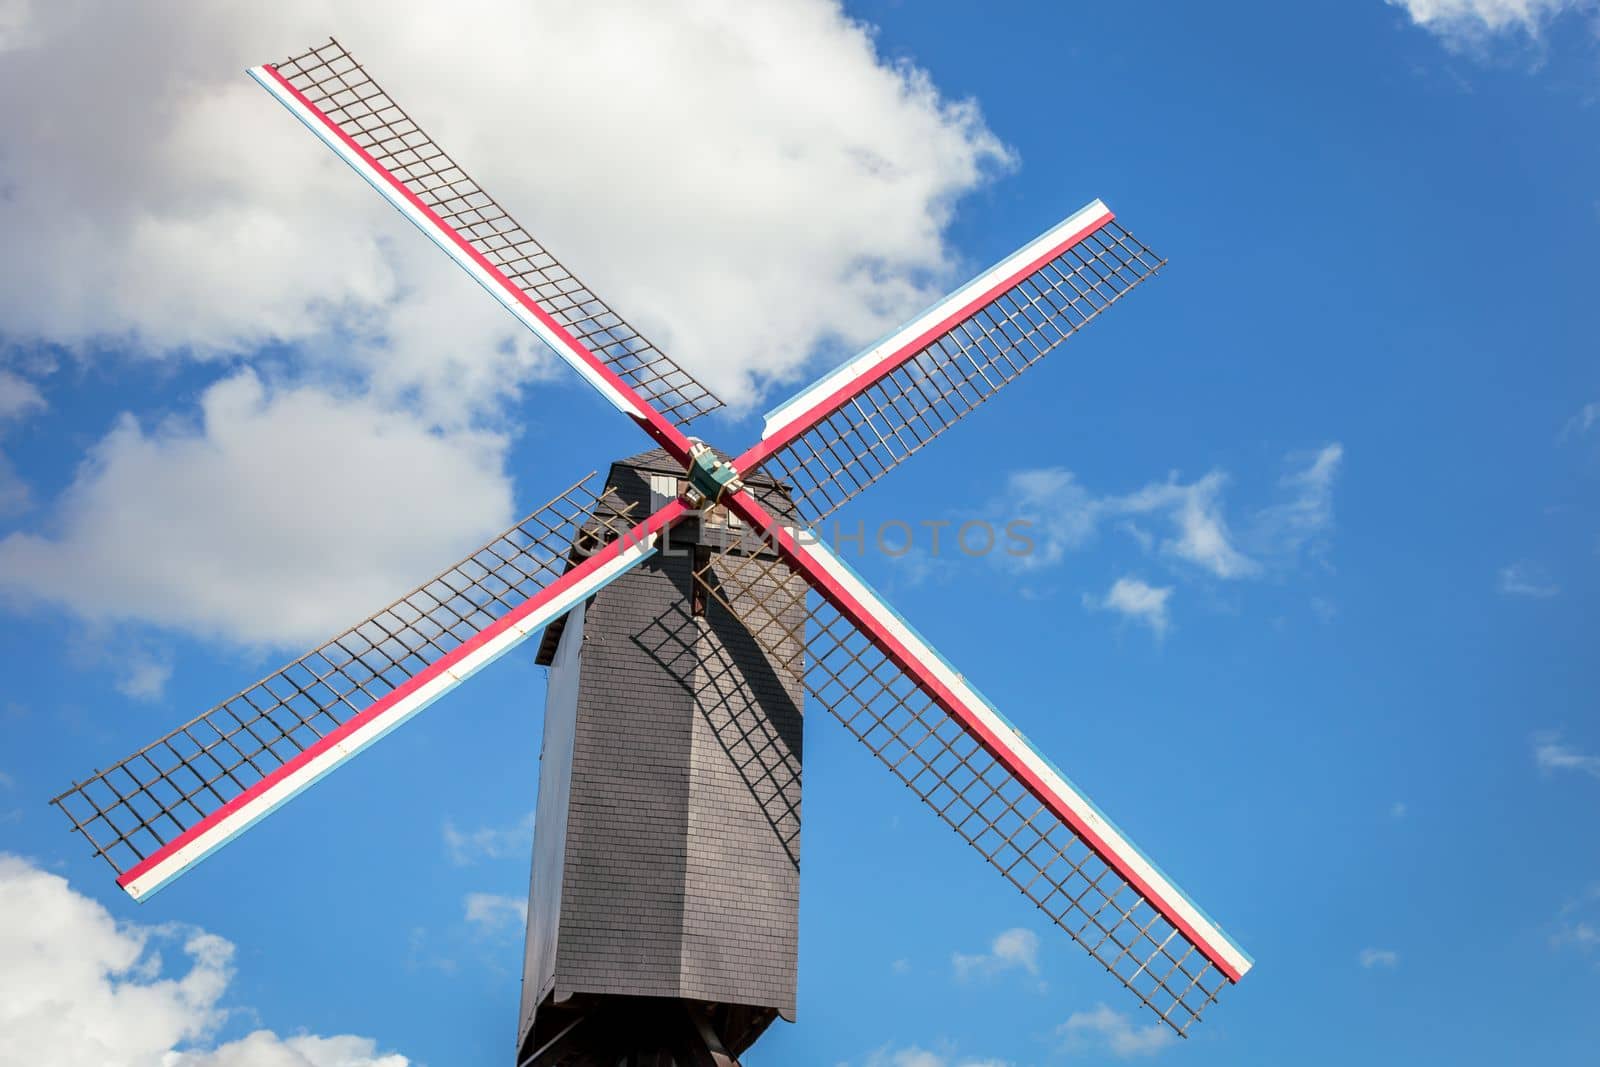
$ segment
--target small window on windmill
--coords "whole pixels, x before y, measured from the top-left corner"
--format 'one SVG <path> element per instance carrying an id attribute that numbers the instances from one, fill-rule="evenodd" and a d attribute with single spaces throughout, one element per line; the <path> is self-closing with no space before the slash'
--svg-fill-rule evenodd
<path id="1" fill-rule="evenodd" d="M 679 494 L 679 479 L 672 475 L 650 474 L 650 490 L 651 494 L 650 509 L 652 513 L 671 501 L 677 498 Z"/>
<path id="2" fill-rule="evenodd" d="M 731 529 L 739 528 L 741 521 L 738 516 L 729 512 L 725 506 L 718 504 L 710 507 L 703 512 L 703 521 L 709 527 L 721 527 Z"/>

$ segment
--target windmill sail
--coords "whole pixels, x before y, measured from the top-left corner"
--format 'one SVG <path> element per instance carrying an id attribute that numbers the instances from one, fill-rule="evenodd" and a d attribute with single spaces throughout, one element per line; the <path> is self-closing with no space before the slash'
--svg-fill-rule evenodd
<path id="1" fill-rule="evenodd" d="M 889 472 L 989 398 L 1165 264 L 1122 227 L 1104 204 L 1096 200 L 769 414 L 761 441 L 733 462 L 743 472 L 762 466 L 777 480 L 790 486 L 803 516 L 813 521 L 827 516 Z"/>
<path id="2" fill-rule="evenodd" d="M 596 495 L 584 479 L 442 574 L 307 654 L 53 800 L 119 876 L 118 883 L 134 898 L 143 898 L 500 655 L 656 551 L 656 535 L 682 515 L 681 505 L 671 504 L 638 526 L 608 498 Z"/>
<path id="3" fill-rule="evenodd" d="M 331 41 L 278 63 L 251 69 L 253 77 L 620 410 L 646 421 L 657 411 L 680 426 L 721 406 L 721 402 L 590 290 L 473 180 L 371 77 L 337 41 Z"/>
<path id="4" fill-rule="evenodd" d="M 931 809 L 1175 1031 L 1183 1035 L 1229 983 L 1238 981 L 1252 965 L 1249 957 L 1060 772 L 856 574 L 821 543 L 786 530 L 775 537 L 785 562 L 744 550 L 735 541 L 695 573 L 711 595 L 730 608 L 737 604 L 746 627 L 778 660 L 799 666 L 807 695 L 825 708 Z M 730 504 L 772 542 L 775 526 L 761 509 L 742 499 Z M 793 585 L 772 580 L 771 569 L 788 565 L 812 587 L 802 611 Z"/>

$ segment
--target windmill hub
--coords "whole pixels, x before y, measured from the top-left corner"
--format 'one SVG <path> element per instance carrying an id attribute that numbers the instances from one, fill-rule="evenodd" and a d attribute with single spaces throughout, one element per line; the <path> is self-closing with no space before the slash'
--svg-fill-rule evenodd
<path id="1" fill-rule="evenodd" d="M 710 446 L 702 441 L 694 440 L 690 447 L 685 494 L 688 503 L 696 509 L 720 503 L 725 495 L 743 490 L 744 484 L 735 466 L 730 462 L 720 460 Z"/>

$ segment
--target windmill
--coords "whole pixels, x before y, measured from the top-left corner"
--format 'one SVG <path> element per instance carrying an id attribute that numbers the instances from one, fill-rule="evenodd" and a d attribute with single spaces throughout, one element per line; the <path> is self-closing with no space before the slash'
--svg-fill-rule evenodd
<path id="1" fill-rule="evenodd" d="M 538 658 L 550 667 L 517 1064 L 732 1063 L 777 1015 L 794 1018 L 801 706 L 825 709 L 1022 893 L 1180 1035 L 1252 965 L 1249 957 L 813 531 L 816 525 L 921 449 L 1164 265 L 1096 200 L 767 415 L 761 438 L 736 456 L 719 453 L 681 428 L 721 403 L 581 283 L 458 166 L 335 40 L 248 73 L 648 437 L 654 449 L 613 465 L 606 479 L 583 478 L 478 551 L 336 637 L 54 800 L 134 899 L 142 900 L 523 640 L 543 634 Z"/>

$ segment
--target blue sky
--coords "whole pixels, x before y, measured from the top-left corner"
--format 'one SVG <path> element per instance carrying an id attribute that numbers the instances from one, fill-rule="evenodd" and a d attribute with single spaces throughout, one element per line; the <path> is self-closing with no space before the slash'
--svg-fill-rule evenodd
<path id="1" fill-rule="evenodd" d="M 14 1042 L 122 1018 L 89 998 L 118 982 L 166 1004 L 150 1055 L 178 1046 L 200 1067 L 231 1041 L 240 1064 L 289 1048 L 306 1063 L 503 1065 L 514 1035 L 526 873 L 544 678 L 527 645 L 142 907 L 128 902 L 44 802 L 73 778 L 123 756 L 434 570 L 574 478 L 646 443 L 496 318 L 500 313 L 242 77 L 241 68 L 334 31 L 505 201 L 603 292 L 738 403 L 699 432 L 731 447 L 756 435 L 760 412 L 843 354 L 1098 195 L 1171 264 L 1162 275 L 844 513 L 847 522 L 1027 516 L 1047 533 L 1026 566 L 923 553 L 851 561 L 1253 955 L 1258 965 L 1184 1044 L 1152 1038 L 1133 1001 L 820 714 L 807 730 L 800 1023 L 774 1028 L 749 1063 L 898 1067 L 1078 1063 L 1581 1063 L 1600 1042 L 1599 670 L 1595 667 L 1600 398 L 1594 254 L 1600 235 L 1600 50 L 1594 5 L 1510 0 L 1110 5 L 1052 12 L 947 4 L 850 4 L 870 39 L 825 5 L 788 3 L 718 34 L 705 11 L 677 30 L 641 10 L 623 24 L 517 15 L 517 45 L 609 31 L 609 58 L 655 56 L 670 29 L 704 50 L 593 89 L 558 98 L 525 70 L 452 79 L 468 37 L 431 42 L 358 8 L 335 24 L 307 9 L 172 28 L 148 17 L 94 30 L 28 7 L 0 23 L 0 84 L 63 77 L 56 111 L 0 122 L 0 215 L 15 241 L 0 310 L 0 655 L 12 669 L 0 702 L 0 853 L 2 988 L 58 988 L 83 998 L 13 1023 Z M 146 46 L 183 79 L 148 112 L 92 82 L 108 57 Z M 621 167 L 622 133 L 653 165 Z M 895 166 L 859 166 L 867 142 Z M 539 136 L 494 137 L 513 119 Z"/>

